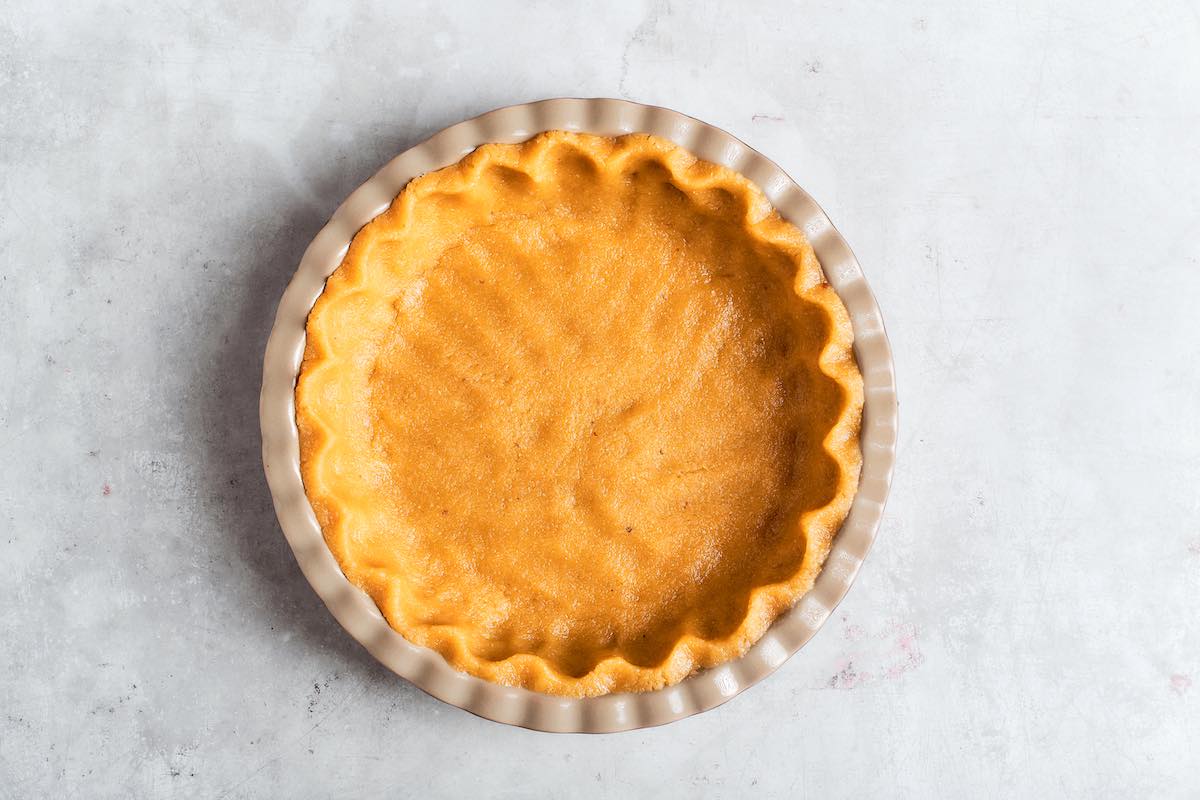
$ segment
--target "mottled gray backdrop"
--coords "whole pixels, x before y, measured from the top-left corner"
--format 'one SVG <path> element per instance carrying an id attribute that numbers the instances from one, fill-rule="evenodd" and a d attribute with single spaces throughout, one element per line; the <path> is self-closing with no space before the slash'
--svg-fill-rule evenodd
<path id="1" fill-rule="evenodd" d="M 1200 17 L 1192 0 L 982 4 L 937 0 L 884 4 L 695 2 L 374 4 L 357 2 L 44 3 L 18 0 L 0 8 L 0 706 L 0 797 L 277 797 L 328 796 L 669 797 L 1196 796 L 1200 791 L 1200 328 Z M 901 400 L 901 448 L 893 496 L 877 545 L 851 594 L 821 634 L 772 678 L 716 711 L 657 730 L 596 737 L 539 735 L 486 722 L 430 699 L 379 666 L 337 626 L 302 578 L 276 525 L 260 468 L 256 404 L 260 359 L 275 303 L 306 244 L 345 195 L 393 155 L 447 124 L 507 103 L 560 95 L 616 96 L 672 106 L 726 128 L 775 159 L 820 200 L 856 250 L 881 302 L 895 349 Z"/>

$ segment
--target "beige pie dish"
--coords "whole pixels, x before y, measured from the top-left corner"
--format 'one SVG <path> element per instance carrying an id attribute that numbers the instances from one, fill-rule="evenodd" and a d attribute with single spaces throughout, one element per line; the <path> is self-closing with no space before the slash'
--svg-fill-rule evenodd
<path id="1" fill-rule="evenodd" d="M 553 99 L 499 109 L 449 127 L 395 158 L 348 197 L 310 244 L 280 302 L 266 350 L 260 408 L 265 471 L 280 524 L 304 574 L 340 624 L 388 668 L 439 699 L 495 721 L 551 732 L 611 732 L 659 725 L 716 707 L 773 672 L 814 635 L 849 589 L 876 535 L 892 477 L 897 429 L 897 405 L 892 357 L 879 309 L 850 248 L 817 204 L 775 164 L 726 132 L 668 109 L 613 99 Z M 608 135 L 643 132 L 670 139 L 699 157 L 735 169 L 759 186 L 782 216 L 805 231 L 831 284 L 846 305 L 854 328 L 856 355 L 864 381 L 865 406 L 861 436 L 863 463 L 858 493 L 813 588 L 776 622 L 743 657 L 695 674 L 676 685 L 650 692 L 615 694 L 590 698 L 566 698 L 500 685 L 454 670 L 437 652 L 411 644 L 389 626 L 371 599 L 347 580 L 326 544 L 302 485 L 294 392 L 304 350 L 306 320 L 327 279 L 340 264 L 357 230 L 384 211 L 411 178 L 455 163 L 479 145 L 491 142 L 519 142 L 552 128 Z"/>

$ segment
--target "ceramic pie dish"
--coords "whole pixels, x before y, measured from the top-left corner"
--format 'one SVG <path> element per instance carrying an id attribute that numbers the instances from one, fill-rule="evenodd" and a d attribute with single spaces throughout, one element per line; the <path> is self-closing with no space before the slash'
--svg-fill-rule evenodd
<path id="1" fill-rule="evenodd" d="M 877 308 L 851 252 L 813 201 L 773 164 L 724 132 L 672 111 L 622 101 L 563 99 L 501 109 L 449 128 L 400 156 L 350 196 L 310 246 L 282 300 L 267 350 L 261 408 L 265 465 L 279 520 L 306 576 L 342 625 L 383 663 L 438 698 L 497 721 L 550 731 L 613 731 L 659 724 L 713 707 L 771 672 L 813 634 L 848 588 L 876 531 L 890 479 L 894 451 L 896 406 L 890 353 Z M 409 643 L 389 625 L 372 600 L 346 578 L 325 541 L 301 479 L 295 388 L 306 344 L 305 323 L 329 277 L 343 261 L 355 233 L 384 212 L 410 180 L 455 163 L 480 145 L 522 142 L 551 129 L 606 136 L 642 133 L 668 140 L 705 161 L 733 170 L 757 186 L 784 219 L 803 231 L 851 320 L 865 400 L 860 440 L 862 467 L 857 494 L 812 589 L 778 619 L 744 656 L 695 673 L 676 685 L 651 691 L 578 698 L 558 696 L 504 686 L 454 670 L 438 653 Z"/>

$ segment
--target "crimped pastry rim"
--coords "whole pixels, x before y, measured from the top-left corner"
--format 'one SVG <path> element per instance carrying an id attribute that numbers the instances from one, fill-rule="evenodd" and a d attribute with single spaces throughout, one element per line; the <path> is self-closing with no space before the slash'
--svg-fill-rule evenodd
<path id="1" fill-rule="evenodd" d="M 557 99 L 500 109 L 447 129 L 396 158 L 349 197 L 309 247 L 280 305 L 266 354 L 260 411 L 267 476 L 280 522 L 304 573 L 340 623 L 385 665 L 433 695 L 484 717 L 541 730 L 602 732 L 657 725 L 714 707 L 769 674 L 809 639 L 847 591 L 876 532 L 890 481 L 895 448 L 896 410 L 892 359 L 876 304 L 848 247 L 813 201 L 775 165 L 728 134 L 674 111 L 618 100 Z M 324 540 L 301 484 L 293 389 L 305 343 L 304 323 L 329 274 L 339 265 L 353 235 L 366 223 L 383 211 L 409 179 L 455 162 L 481 143 L 522 141 L 542 131 L 559 128 L 608 135 L 642 131 L 670 139 L 701 158 L 728 166 L 757 184 L 781 215 L 805 232 L 851 317 L 866 400 L 861 437 L 863 465 L 857 494 L 814 587 L 775 623 L 746 655 L 657 691 L 576 699 L 505 687 L 455 671 L 436 653 L 410 644 L 386 624 L 373 602 L 344 578 Z"/>
<path id="2" fill-rule="evenodd" d="M 499 660 L 478 656 L 468 643 L 478 632 L 470 626 L 429 625 L 392 615 L 388 621 L 410 642 L 440 649 L 429 641 L 431 636 L 441 641 L 443 657 L 455 668 L 494 682 L 565 696 L 595 696 L 623 690 L 647 691 L 675 684 L 698 669 L 715 667 L 741 655 L 775 620 L 811 587 L 854 496 L 861 459 L 859 432 L 862 404 L 862 380 L 852 356 L 852 333 L 846 308 L 827 282 L 810 244 L 794 226 L 779 216 L 754 184 L 734 170 L 700 161 L 673 142 L 643 133 L 617 138 L 556 130 L 540 134 L 520 144 L 488 143 L 456 163 L 411 180 L 386 212 L 356 234 L 346 258 L 311 313 L 307 325 L 308 342 L 297 389 L 297 419 L 301 434 L 301 472 L 309 499 L 321 521 L 323 508 L 335 518 L 353 514 L 354 504 L 344 500 L 356 481 L 328 466 L 336 450 L 344 453 L 355 437 L 344 435 L 345 409 L 327 396 L 332 386 L 341 384 L 346 374 L 338 365 L 353 373 L 357 352 L 338 347 L 336 338 L 326 326 L 337 323 L 322 314 L 322 300 L 374 295 L 364 273 L 366 254 L 381 243 L 395 240 L 408 230 L 415 207 L 430 195 L 473 191 L 488 167 L 496 164 L 531 175 L 552 154 L 570 151 L 595 160 L 609 176 L 627 176 L 651 160 L 663 168 L 676 190 L 693 199 L 716 187 L 744 202 L 743 227 L 749 238 L 790 258 L 798 269 L 790 288 L 803 302 L 821 310 L 831 321 L 828 334 L 815 358 L 820 372 L 842 390 L 842 402 L 829 419 L 820 449 L 838 466 L 833 495 L 822 505 L 808 509 L 796 524 L 807 540 L 803 555 L 786 577 L 745 586 L 745 613 L 735 629 L 708 637 L 692 630 L 677 633 L 666 655 L 653 664 L 632 663 L 621 649 L 598 660 L 582 675 L 564 675 L 554 663 L 534 653 L 517 652 Z M 341 535 L 325 529 L 327 543 L 353 582 L 356 556 L 343 527 Z M 373 597 L 388 618 L 386 602 Z"/>

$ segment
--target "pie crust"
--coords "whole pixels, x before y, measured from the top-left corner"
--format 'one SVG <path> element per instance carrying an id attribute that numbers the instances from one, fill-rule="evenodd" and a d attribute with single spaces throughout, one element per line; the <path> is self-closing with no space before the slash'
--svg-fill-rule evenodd
<path id="1" fill-rule="evenodd" d="M 853 357 L 851 324 L 803 234 L 776 214 L 758 189 L 735 171 L 703 161 L 664 139 L 640 134 L 611 138 L 552 130 L 517 145 L 483 145 L 457 164 L 410 181 L 387 211 L 361 230 L 308 317 L 306 351 L 295 391 L 303 483 L 326 540 L 347 578 L 373 598 L 392 627 L 410 641 L 436 650 L 455 668 L 503 684 L 574 697 L 655 689 L 740 655 L 811 586 L 853 499 L 858 479 L 862 381 Z"/>

